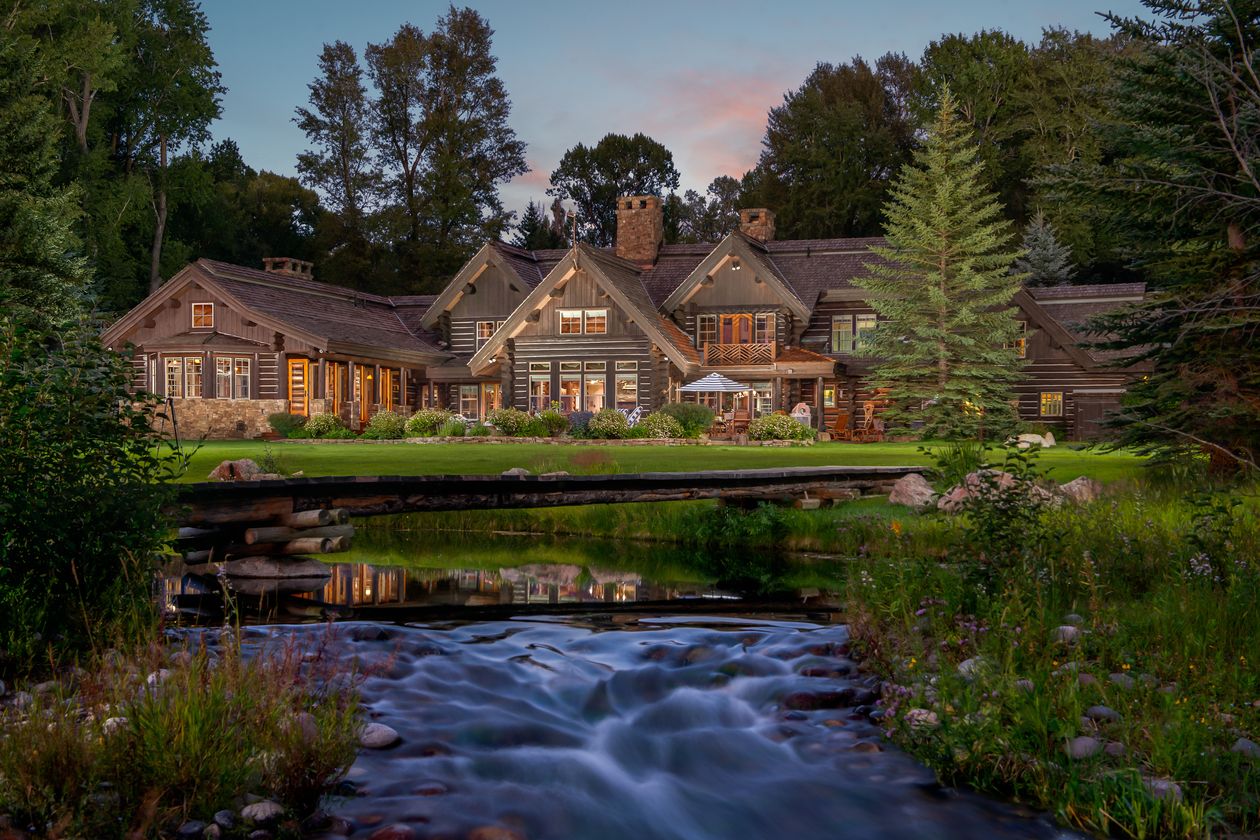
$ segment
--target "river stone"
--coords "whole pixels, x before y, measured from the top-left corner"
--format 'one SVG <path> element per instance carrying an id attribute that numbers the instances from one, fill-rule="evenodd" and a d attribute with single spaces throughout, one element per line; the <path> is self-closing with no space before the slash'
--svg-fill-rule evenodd
<path id="1" fill-rule="evenodd" d="M 180 825 L 177 831 L 177 837 L 181 840 L 199 840 L 202 836 L 206 828 L 206 824 L 198 820 L 190 820 Z"/>
<path id="2" fill-rule="evenodd" d="M 1108 679 L 1110 682 L 1126 690 L 1131 690 L 1135 685 L 1134 678 L 1125 673 L 1119 672 L 1109 674 Z"/>
<path id="3" fill-rule="evenodd" d="M 1061 495 L 1078 504 L 1084 504 L 1095 501 L 1101 495 L 1102 485 L 1096 480 L 1083 476 L 1059 486 L 1058 490 Z"/>
<path id="4" fill-rule="evenodd" d="M 1178 784 L 1170 780 L 1153 778 L 1144 780 L 1144 785 L 1153 798 L 1160 800 L 1169 799 L 1176 802 L 1181 802 L 1183 798 L 1182 790 Z"/>
<path id="5" fill-rule="evenodd" d="M 263 800 L 245 806 L 240 812 L 242 819 L 258 824 L 268 824 L 278 819 L 284 813 L 284 808 L 279 804 L 270 800 Z"/>
<path id="6" fill-rule="evenodd" d="M 1091 674 L 1085 673 L 1078 675 L 1077 680 L 1079 686 L 1084 687 L 1093 686 L 1098 684 L 1098 679 Z"/>
<path id="7" fill-rule="evenodd" d="M 365 725 L 361 731 L 359 740 L 362 747 L 370 749 L 383 749 L 397 744 L 400 740 L 399 734 L 392 728 L 384 724 L 373 722 Z"/>
<path id="8" fill-rule="evenodd" d="M 237 460 L 224 460 L 209 473 L 209 479 L 213 481 L 228 481 L 239 480 L 246 481 L 255 480 L 264 472 L 257 463 L 250 459 L 241 459 Z"/>
<path id="9" fill-rule="evenodd" d="M 877 753 L 882 752 L 882 748 L 876 743 L 868 741 L 864 741 L 853 744 L 852 751 L 862 753 Z"/>
<path id="10" fill-rule="evenodd" d="M 1027 694 L 1033 694 L 1035 691 L 1035 683 L 1029 679 L 1018 679 L 1014 684 L 1017 689 Z"/>
<path id="11" fill-rule="evenodd" d="M 931 506 L 936 494 L 932 487 L 922 475 L 912 473 L 904 476 L 895 483 L 889 496 L 889 503 L 918 509 Z"/>
<path id="12" fill-rule="evenodd" d="M 502 826 L 487 825 L 476 828 L 471 831 L 468 836 L 468 840 L 525 840 L 524 835 L 512 829 Z"/>
<path id="13" fill-rule="evenodd" d="M 1058 627 L 1055 632 L 1055 641 L 1068 644 L 1075 644 L 1079 639 L 1081 630 L 1077 627 L 1069 624 L 1065 624 Z"/>
<path id="14" fill-rule="evenodd" d="M 202 834 L 203 840 L 219 840 L 222 836 L 222 829 L 216 824 L 212 823 L 207 825 Z"/>
<path id="15" fill-rule="evenodd" d="M 1063 621 L 1064 624 L 1078 627 L 1084 625 L 1084 618 L 1078 614 L 1074 613 L 1070 613 L 1064 616 Z"/>
<path id="16" fill-rule="evenodd" d="M 1250 759 L 1260 759 L 1260 745 L 1246 738 L 1239 737 L 1231 747 L 1231 752 L 1238 753 Z"/>
<path id="17" fill-rule="evenodd" d="M 410 827 L 404 824 L 394 824 L 379 828 L 370 834 L 368 840 L 413 840 L 416 836 L 415 831 Z"/>
<path id="18" fill-rule="evenodd" d="M 1104 705 L 1097 705 L 1089 707 L 1086 711 L 1086 716 L 1097 722 L 1102 722 L 1113 723 L 1121 720 L 1121 715 L 1111 708 Z"/>
<path id="19" fill-rule="evenodd" d="M 976 656 L 963 661 L 957 667 L 958 673 L 965 679 L 969 681 L 974 680 L 979 673 L 983 665 L 982 657 Z"/>
<path id="20" fill-rule="evenodd" d="M 1104 751 L 1107 756 L 1119 758 L 1124 756 L 1126 753 L 1126 748 L 1123 743 L 1116 741 L 1111 741 L 1106 744 Z"/>
<path id="21" fill-rule="evenodd" d="M 1088 736 L 1078 736 L 1070 740 L 1065 746 L 1065 752 L 1070 758 L 1079 760 L 1089 758 L 1094 756 L 1101 750 L 1103 745 L 1096 739 Z"/>
<path id="22" fill-rule="evenodd" d="M 225 831 L 229 831 L 236 827 L 237 821 L 234 812 L 225 808 L 215 813 L 212 818 L 214 823 Z"/>

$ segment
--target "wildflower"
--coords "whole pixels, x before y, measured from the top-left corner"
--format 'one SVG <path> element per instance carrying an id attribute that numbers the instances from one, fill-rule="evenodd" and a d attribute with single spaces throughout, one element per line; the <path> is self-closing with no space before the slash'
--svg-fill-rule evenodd
<path id="1" fill-rule="evenodd" d="M 899 537 L 902 533 L 902 526 L 900 522 L 896 520 L 893 520 L 890 527 L 894 534 Z"/>

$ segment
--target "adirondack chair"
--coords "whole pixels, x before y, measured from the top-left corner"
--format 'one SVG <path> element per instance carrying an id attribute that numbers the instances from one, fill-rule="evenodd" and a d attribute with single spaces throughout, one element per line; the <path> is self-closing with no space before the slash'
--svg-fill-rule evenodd
<path id="1" fill-rule="evenodd" d="M 852 439 L 853 431 L 850 427 L 850 416 L 849 412 L 843 410 L 839 412 L 833 427 L 835 436 L 839 440 L 848 440 Z"/>
<path id="2" fill-rule="evenodd" d="M 641 406 L 636 405 L 634 409 L 627 414 L 627 418 L 628 426 L 632 428 L 635 427 L 644 414 Z"/>

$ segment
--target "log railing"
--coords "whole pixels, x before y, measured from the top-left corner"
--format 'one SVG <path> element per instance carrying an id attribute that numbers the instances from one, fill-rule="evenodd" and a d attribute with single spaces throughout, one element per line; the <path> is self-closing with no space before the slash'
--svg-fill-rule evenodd
<path id="1" fill-rule="evenodd" d="M 773 364 L 776 356 L 776 346 L 771 343 L 717 344 L 711 343 L 704 346 L 704 363 L 708 366 L 752 366 Z"/>

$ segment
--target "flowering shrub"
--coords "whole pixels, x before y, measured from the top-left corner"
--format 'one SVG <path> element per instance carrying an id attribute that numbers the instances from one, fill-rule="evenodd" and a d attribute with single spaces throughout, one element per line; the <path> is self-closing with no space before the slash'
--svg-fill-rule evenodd
<path id="1" fill-rule="evenodd" d="M 659 412 L 655 412 L 643 418 L 636 426 L 636 430 L 642 430 L 643 436 L 651 438 L 684 438 L 684 430 L 682 424 L 672 416 Z"/>
<path id="2" fill-rule="evenodd" d="M 749 423 L 748 432 L 749 438 L 755 440 L 806 440 L 815 438 L 815 431 L 811 428 L 786 415 L 767 415 L 753 420 Z"/>
<path id="3" fill-rule="evenodd" d="M 569 429 L 569 418 L 556 408 L 550 408 L 537 414 L 536 419 L 542 426 L 547 436 L 558 436 L 565 432 Z"/>
<path id="4" fill-rule="evenodd" d="M 627 419 L 623 414 L 615 409 L 607 408 L 597 413 L 590 419 L 587 429 L 590 436 L 594 438 L 616 439 L 627 437 L 630 429 Z"/>
<path id="5" fill-rule="evenodd" d="M 568 416 L 568 420 L 570 433 L 578 437 L 586 437 L 589 424 L 593 416 L 591 412 L 579 411 L 573 411 Z"/>
<path id="6" fill-rule="evenodd" d="M 340 432 L 348 431 L 337 416 L 332 414 L 317 414 L 310 417 L 306 422 L 303 429 L 307 436 L 314 438 L 326 438 L 338 436 Z"/>
<path id="7" fill-rule="evenodd" d="M 487 420 L 503 434 L 512 437 L 519 437 L 524 435 L 531 419 L 528 414 L 515 408 L 509 407 L 489 411 Z"/>
<path id="8" fill-rule="evenodd" d="M 696 403 L 670 403 L 661 407 L 659 413 L 665 414 L 677 420 L 684 430 L 684 436 L 691 438 L 696 438 L 708 431 L 714 419 L 714 411 L 708 406 Z"/>
<path id="9" fill-rule="evenodd" d="M 377 440 L 400 439 L 405 435 L 405 423 L 403 418 L 398 414 L 392 411 L 380 411 L 371 417 L 367 426 L 363 433 L 364 438 Z"/>
<path id="10" fill-rule="evenodd" d="M 493 430 L 488 426 L 480 422 L 475 424 L 468 430 L 467 435 L 473 437 L 487 437 L 491 435 Z"/>
<path id="11" fill-rule="evenodd" d="M 450 412 L 440 408 L 420 409 L 405 423 L 405 431 L 408 436 L 419 437 L 435 436 L 442 427 L 452 417 Z"/>
<path id="12" fill-rule="evenodd" d="M 465 437 L 467 430 L 464 423 L 454 418 L 449 418 L 437 431 L 437 436 L 448 437 Z"/>

